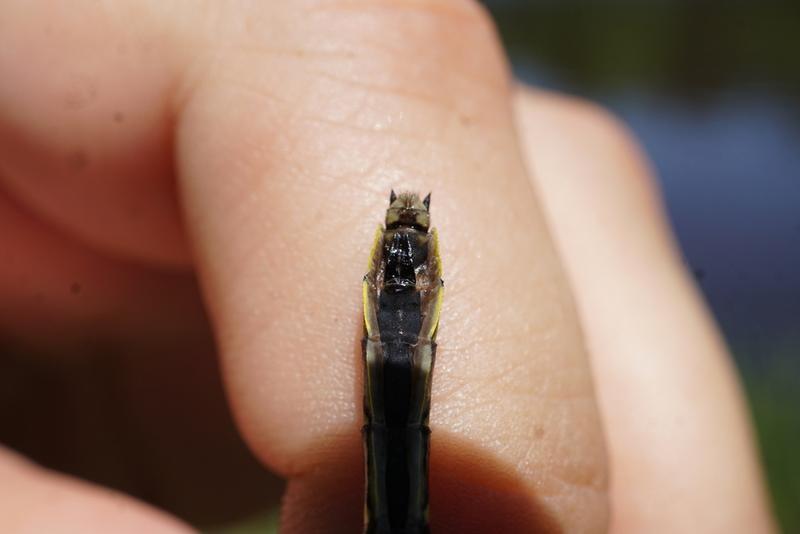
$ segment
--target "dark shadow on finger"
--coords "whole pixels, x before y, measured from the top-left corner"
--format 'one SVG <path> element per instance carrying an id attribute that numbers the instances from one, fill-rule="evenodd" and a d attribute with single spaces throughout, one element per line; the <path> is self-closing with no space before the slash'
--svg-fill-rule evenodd
<path id="1" fill-rule="evenodd" d="M 537 499 L 529 485 L 515 475 L 513 467 L 499 460 L 491 453 L 481 449 L 457 436 L 433 429 L 431 445 L 430 502 L 431 529 L 433 533 L 545 533 L 559 534 L 562 530 L 543 502 Z M 361 434 L 355 429 L 346 435 L 332 436 L 312 448 L 313 466 L 307 473 L 290 481 L 284 501 L 281 532 L 289 534 L 328 533 L 360 533 L 363 527 L 364 471 Z"/>

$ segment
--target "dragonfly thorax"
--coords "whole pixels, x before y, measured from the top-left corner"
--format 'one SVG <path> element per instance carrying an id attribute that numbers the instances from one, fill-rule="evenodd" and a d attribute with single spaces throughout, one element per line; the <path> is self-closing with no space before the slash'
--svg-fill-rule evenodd
<path id="1" fill-rule="evenodd" d="M 415 289 L 417 280 L 417 272 L 425 263 L 427 259 L 427 235 L 412 228 L 404 228 L 387 234 L 384 244 L 384 255 L 385 261 L 383 269 L 384 290 L 390 292 L 410 291 Z"/>

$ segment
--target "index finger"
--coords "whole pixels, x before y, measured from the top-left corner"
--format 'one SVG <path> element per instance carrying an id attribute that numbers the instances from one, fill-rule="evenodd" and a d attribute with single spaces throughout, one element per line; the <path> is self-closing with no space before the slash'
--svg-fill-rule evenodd
<path id="1" fill-rule="evenodd" d="M 359 289 L 374 227 L 380 220 L 390 186 L 433 192 L 432 217 L 440 235 L 447 291 L 442 312 L 432 405 L 432 523 L 445 531 L 532 530 L 601 531 L 606 521 L 604 452 L 590 376 L 569 292 L 521 159 L 511 117 L 508 76 L 491 24 L 476 4 L 457 1 L 386 2 L 294 3 L 216 17 L 201 32 L 213 38 L 189 72 L 182 92 L 177 137 L 179 186 L 201 280 L 219 344 L 231 403 L 246 440 L 266 463 L 290 478 L 284 521 L 286 531 L 355 531 L 361 523 L 360 364 L 357 346 L 361 334 Z"/>

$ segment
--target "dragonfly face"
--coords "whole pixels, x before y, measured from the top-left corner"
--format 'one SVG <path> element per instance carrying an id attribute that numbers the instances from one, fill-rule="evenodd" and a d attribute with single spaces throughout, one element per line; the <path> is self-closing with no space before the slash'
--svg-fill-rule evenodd
<path id="1" fill-rule="evenodd" d="M 436 230 L 430 230 L 430 194 L 422 200 L 414 193 L 391 193 L 384 226 L 378 228 L 363 283 L 363 301 L 365 332 L 363 347 L 365 368 L 364 393 L 365 424 L 364 429 L 367 486 L 365 512 L 365 531 L 369 533 L 428 533 L 428 479 L 430 387 L 436 348 L 435 340 L 443 291 Z"/>
<path id="2" fill-rule="evenodd" d="M 406 194 L 402 195 L 398 198 L 392 190 L 390 197 L 390 206 L 387 211 L 386 218 L 386 229 L 391 229 L 398 228 L 403 226 L 415 228 L 422 232 L 427 232 L 429 227 L 430 219 L 429 211 L 430 199 L 430 194 L 426 196 L 424 200 L 420 201 L 416 195 L 410 195 Z"/>

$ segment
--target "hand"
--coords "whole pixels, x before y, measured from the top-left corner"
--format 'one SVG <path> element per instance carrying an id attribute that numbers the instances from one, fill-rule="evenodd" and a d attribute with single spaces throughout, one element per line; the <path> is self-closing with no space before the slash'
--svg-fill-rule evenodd
<path id="1" fill-rule="evenodd" d="M 125 427 L 134 417 L 154 452 L 136 472 L 157 487 L 169 483 L 170 455 L 158 456 L 159 447 L 211 460 L 195 469 L 211 477 L 227 464 L 259 470 L 217 443 L 217 421 L 226 445 L 235 441 L 221 411 L 204 345 L 211 345 L 204 308 L 216 341 L 225 390 L 238 430 L 263 465 L 288 479 L 281 520 L 285 532 L 357 532 L 361 525 L 360 284 L 374 227 L 381 219 L 390 187 L 432 192 L 432 219 L 440 234 L 446 282 L 432 404 L 431 511 L 434 532 L 769 532 L 773 529 L 742 398 L 728 355 L 681 262 L 662 215 L 650 172 L 625 130 L 602 110 L 568 98 L 514 87 L 488 16 L 469 1 L 344 1 L 270 3 L 6 2 L 0 10 L 0 223 L 4 261 L 0 265 L 0 326 L 17 345 L 54 356 L 96 337 L 125 355 L 118 378 L 139 401 L 113 420 Z M 174 518 L 110 491 L 47 471 L 6 452 L 0 456 L 0 531 L 175 532 L 189 528 Z M 218 494 L 254 499 L 235 482 Z M 192 421 L 173 406 L 194 407 Z"/>

